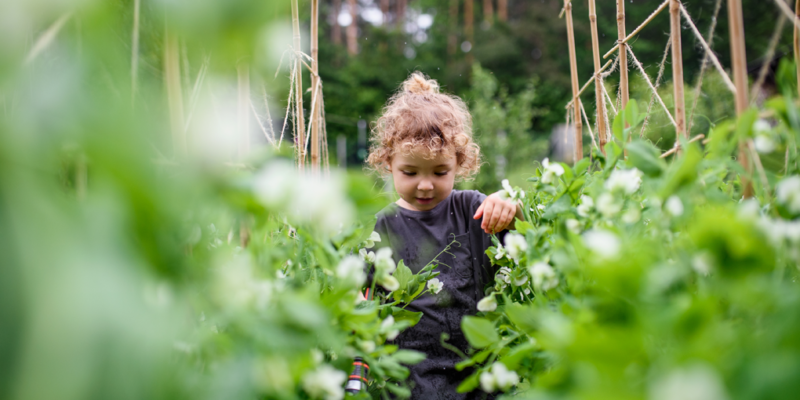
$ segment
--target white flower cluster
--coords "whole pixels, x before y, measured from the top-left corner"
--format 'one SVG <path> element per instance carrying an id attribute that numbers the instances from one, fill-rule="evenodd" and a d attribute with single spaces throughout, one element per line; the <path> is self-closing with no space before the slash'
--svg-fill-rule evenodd
<path id="1" fill-rule="evenodd" d="M 605 188 L 612 192 L 621 192 L 628 195 L 635 193 L 639 188 L 642 182 L 642 172 L 635 168 L 627 170 L 614 170 L 605 183 Z"/>
<path id="2" fill-rule="evenodd" d="M 784 179 L 776 185 L 776 200 L 780 203 L 789 211 L 794 214 L 800 214 L 800 176 L 795 175 Z"/>
<path id="3" fill-rule="evenodd" d="M 584 243 L 586 247 L 602 258 L 609 259 L 616 257 L 618 255 L 621 245 L 619 238 L 614 234 L 608 231 L 600 229 L 593 229 L 584 233 L 583 236 Z"/>
<path id="4" fill-rule="evenodd" d="M 519 263 L 521 257 L 527 250 L 528 246 L 527 242 L 523 236 L 519 234 L 515 233 L 508 233 L 505 237 L 505 250 L 509 257 L 511 257 L 515 262 Z"/>
<path id="5" fill-rule="evenodd" d="M 340 176 L 334 173 L 324 179 L 307 174 L 299 173 L 289 161 L 274 161 L 265 166 L 261 171 L 257 173 L 252 183 L 252 189 L 257 199 L 265 206 L 273 210 L 286 213 L 291 216 L 292 220 L 308 223 L 313 223 L 327 233 L 336 233 L 342 225 L 348 225 L 354 216 L 354 208 L 345 195 Z"/>
<path id="6" fill-rule="evenodd" d="M 443 282 L 442 282 L 437 278 L 433 278 L 428 281 L 427 286 L 428 290 L 434 294 L 437 294 L 442 290 L 443 286 Z"/>
<path id="7" fill-rule="evenodd" d="M 525 192 L 522 190 L 515 191 L 511 186 L 507 178 L 502 181 L 502 187 L 505 189 L 501 192 L 501 196 L 512 200 L 516 202 L 521 202 L 525 197 Z"/>
<path id="8" fill-rule="evenodd" d="M 399 330 L 394 328 L 395 321 L 392 315 L 389 315 L 381 324 L 380 332 L 386 335 L 387 340 L 393 340 L 400 334 Z"/>
<path id="9" fill-rule="evenodd" d="M 347 378 L 347 374 L 345 372 L 338 370 L 327 364 L 325 364 L 312 371 L 305 374 L 302 378 L 303 388 L 310 397 L 314 399 L 333 400 L 340 400 L 344 398 L 344 392 L 343 385 Z"/>
<path id="10" fill-rule="evenodd" d="M 549 159 L 545 158 L 542 163 L 542 165 L 544 168 L 541 179 L 541 182 L 547 184 L 553 183 L 559 177 L 563 175 L 565 171 L 562 165 L 558 163 L 550 163 Z"/>
<path id="11" fill-rule="evenodd" d="M 494 294 L 489 294 L 491 295 L 485 297 L 479 301 L 477 305 L 477 309 L 482 312 L 491 312 L 496 310 L 498 304 L 495 298 Z"/>
<path id="12" fill-rule="evenodd" d="M 379 249 L 375 255 L 375 260 L 374 264 L 375 268 L 375 276 L 376 282 L 388 291 L 392 292 L 399 289 L 399 282 L 395 277 L 391 275 L 396 269 L 396 265 L 392 257 L 392 249 L 387 247 Z"/>
<path id="13" fill-rule="evenodd" d="M 772 153 L 776 149 L 777 145 L 773 137 L 771 125 L 766 120 L 758 119 L 753 123 L 754 142 L 754 146 L 757 152 L 764 154 Z"/>
<path id="14" fill-rule="evenodd" d="M 580 216 L 585 218 L 589 216 L 591 212 L 594 208 L 594 202 L 592 198 L 583 194 L 581 197 L 581 204 L 577 208 L 577 212 Z"/>
<path id="15" fill-rule="evenodd" d="M 336 273 L 337 277 L 349 283 L 351 286 L 359 288 L 363 285 L 366 280 L 366 275 L 364 271 L 365 265 L 364 261 L 359 257 L 351 255 L 348 255 L 341 260 L 336 269 Z"/>
<path id="16" fill-rule="evenodd" d="M 539 261 L 528 268 L 529 274 L 531 275 L 535 289 L 546 291 L 553 289 L 558 285 L 559 281 L 554 270 L 548 263 Z"/>
<path id="17" fill-rule="evenodd" d="M 484 392 L 491 393 L 497 390 L 507 391 L 513 386 L 519 384 L 519 378 L 516 372 L 508 370 L 506 366 L 501 362 L 496 362 L 491 366 L 490 371 L 485 371 L 480 375 L 479 379 L 481 387 Z"/>

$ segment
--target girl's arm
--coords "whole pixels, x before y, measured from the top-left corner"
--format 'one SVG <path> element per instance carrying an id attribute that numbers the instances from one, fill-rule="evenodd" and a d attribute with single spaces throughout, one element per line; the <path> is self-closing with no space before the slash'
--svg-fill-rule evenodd
<path id="1" fill-rule="evenodd" d="M 521 205 L 516 202 L 509 199 L 505 199 L 500 196 L 501 191 L 488 195 L 480 206 L 473 217 L 475 219 L 483 218 L 481 227 L 487 233 L 496 233 L 506 229 L 514 229 L 516 219 L 524 220 L 524 216 Z"/>

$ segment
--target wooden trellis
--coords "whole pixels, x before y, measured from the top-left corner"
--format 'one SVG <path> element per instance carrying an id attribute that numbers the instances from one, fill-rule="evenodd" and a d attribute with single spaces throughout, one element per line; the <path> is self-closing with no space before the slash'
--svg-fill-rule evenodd
<path id="1" fill-rule="evenodd" d="M 664 153 L 662 157 L 680 152 L 680 139 L 691 142 L 703 139 L 703 134 L 688 140 L 684 90 L 681 35 L 681 26 L 684 21 L 705 51 L 699 87 L 707 60 L 712 63 L 735 98 L 737 115 L 743 113 L 749 105 L 746 69 L 746 60 L 741 0 L 727 0 L 732 60 L 733 79 L 730 78 L 709 45 L 716 24 L 712 25 L 708 42 L 699 32 L 680 0 L 665 0 L 633 31 L 626 36 L 624 0 L 617 0 L 617 15 L 618 41 L 602 58 L 607 58 L 616 53 L 618 57 L 601 66 L 598 41 L 595 0 L 588 0 L 589 16 L 592 38 L 594 75 L 579 89 L 574 40 L 574 26 L 572 18 L 572 0 L 565 0 L 560 17 L 566 15 L 573 97 L 566 107 L 571 120 L 575 122 L 575 161 L 582 158 L 582 117 L 594 141 L 594 135 L 580 99 L 581 95 L 593 81 L 595 85 L 597 133 L 600 150 L 604 152 L 604 146 L 611 136 L 608 132 L 607 108 L 616 111 L 602 81 L 607 74 L 606 70 L 618 63 L 620 68 L 620 84 L 619 91 L 620 107 L 624 109 L 629 99 L 628 76 L 628 56 L 644 78 L 655 99 L 664 111 L 675 128 L 677 138 L 675 147 Z M 661 73 L 654 85 L 628 43 L 662 12 L 667 9 L 670 13 L 670 41 L 667 52 L 671 53 L 672 61 L 675 104 L 672 114 L 657 91 Z M 796 0 L 794 13 L 784 0 L 773 0 L 778 7 L 795 25 L 795 58 L 798 62 L 798 88 L 800 88 L 800 0 Z M 752 164 L 761 169 L 757 153 L 753 149 L 752 140 L 740 144 L 739 161 L 750 176 Z M 752 196 L 752 184 L 743 180 L 745 198 Z M 660 67 L 662 72 L 666 57 L 666 53 Z M 720 10 L 718 1 L 715 14 Z"/>

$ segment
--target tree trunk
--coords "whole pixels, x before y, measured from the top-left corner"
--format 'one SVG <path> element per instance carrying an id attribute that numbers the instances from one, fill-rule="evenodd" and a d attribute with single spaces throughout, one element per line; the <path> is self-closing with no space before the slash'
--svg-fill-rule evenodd
<path id="1" fill-rule="evenodd" d="M 331 35 L 332 33 L 332 43 L 335 45 L 342 45 L 341 32 L 341 27 L 338 22 L 338 17 L 341 12 L 341 0 L 333 0 L 332 14 L 333 12 Z"/>
<path id="2" fill-rule="evenodd" d="M 483 0 L 483 7 L 484 21 L 491 25 L 493 23 L 494 15 L 492 0 Z"/>
<path id="3" fill-rule="evenodd" d="M 507 0 L 498 0 L 498 6 L 497 4 L 498 12 L 498 19 L 501 21 L 506 22 L 508 19 Z"/>
<path id="4" fill-rule="evenodd" d="M 448 54 L 453 55 L 457 52 L 458 42 L 458 35 L 457 31 L 458 27 L 459 5 L 459 0 L 449 0 L 449 19 L 448 48 Z"/>
<path id="5" fill-rule="evenodd" d="M 350 8 L 351 22 L 347 29 L 347 42 L 348 52 L 351 56 L 358 54 L 357 37 L 357 17 L 358 17 L 356 0 L 348 0 L 349 10 Z"/>

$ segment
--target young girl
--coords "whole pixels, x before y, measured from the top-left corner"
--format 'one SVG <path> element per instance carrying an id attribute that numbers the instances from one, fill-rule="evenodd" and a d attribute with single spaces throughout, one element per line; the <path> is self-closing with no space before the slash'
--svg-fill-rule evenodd
<path id="1" fill-rule="evenodd" d="M 470 374 L 471 370 L 457 371 L 454 365 L 461 360 L 456 353 L 443 347 L 440 339 L 443 332 L 449 336 L 448 343 L 465 353 L 468 344 L 460 328 L 462 317 L 477 313 L 477 302 L 484 297 L 483 288 L 494 274 L 485 251 L 491 244 L 490 235 L 513 227 L 515 218 L 523 219 L 522 210 L 518 205 L 497 193 L 488 196 L 476 191 L 453 190 L 455 180 L 472 178 L 480 168 L 480 148 L 472 139 L 471 117 L 465 103 L 457 97 L 440 93 L 437 82 L 416 71 L 403 83 L 400 91 L 390 99 L 373 129 L 371 153 L 367 161 L 371 167 L 385 175 L 391 175 L 399 199 L 379 213 L 375 229 L 381 236 L 383 246 L 390 246 L 396 262 L 402 259 L 415 274 L 436 256 L 443 288 L 437 295 L 425 294 L 407 307 L 411 311 L 420 311 L 424 314 L 418 324 L 402 333 L 395 341 L 401 348 L 420 351 L 428 355 L 426 360 L 410 368 L 413 382 L 412 399 L 468 399 L 485 397 L 480 393 L 458 394 L 455 389 Z M 441 253 L 452 242 L 449 251 Z"/>

